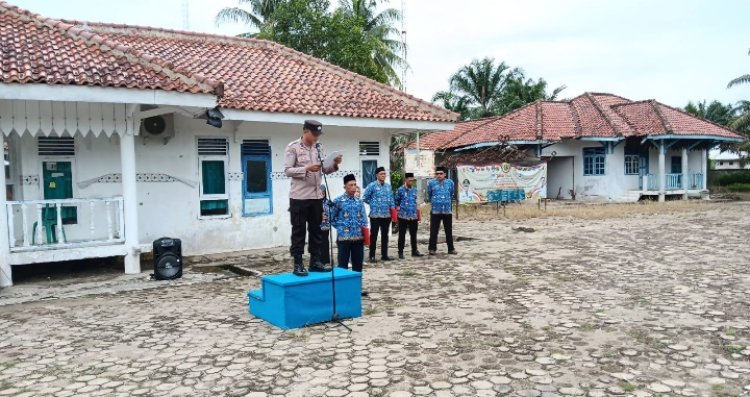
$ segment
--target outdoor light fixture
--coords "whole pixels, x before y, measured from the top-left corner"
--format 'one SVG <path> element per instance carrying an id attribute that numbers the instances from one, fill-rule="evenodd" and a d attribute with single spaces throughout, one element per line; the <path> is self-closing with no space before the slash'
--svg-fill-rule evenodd
<path id="1" fill-rule="evenodd" d="M 221 128 L 223 124 L 222 120 L 224 117 L 223 113 L 220 111 L 218 107 L 211 108 L 213 109 L 208 109 L 199 116 L 197 118 L 206 120 L 206 124 L 210 125 L 217 128 Z"/>

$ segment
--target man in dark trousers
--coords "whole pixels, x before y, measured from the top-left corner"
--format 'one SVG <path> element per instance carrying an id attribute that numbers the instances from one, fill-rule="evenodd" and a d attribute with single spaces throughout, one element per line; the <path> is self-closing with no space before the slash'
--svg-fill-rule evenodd
<path id="1" fill-rule="evenodd" d="M 367 216 L 365 210 L 363 201 L 356 196 L 357 185 L 354 174 L 349 174 L 344 177 L 344 183 L 345 193 L 334 200 L 331 212 L 331 225 L 336 229 L 338 253 L 338 267 L 346 269 L 351 261 L 352 270 L 358 272 L 362 272 L 362 268 L 364 256 L 364 249 L 362 228 L 367 226 Z"/>
<path id="2" fill-rule="evenodd" d="M 363 195 L 362 200 L 370 206 L 371 240 L 370 239 L 369 253 L 370 263 L 375 263 L 377 242 L 379 231 L 382 232 L 381 251 L 381 258 L 384 262 L 392 260 L 388 255 L 388 237 L 390 232 L 391 216 L 391 209 L 395 208 L 393 193 L 391 185 L 385 182 L 386 178 L 385 167 L 378 167 L 375 172 L 376 176 L 376 180 L 372 182 L 367 186 Z"/>
<path id="3" fill-rule="evenodd" d="M 331 211 L 332 201 L 327 196 L 327 189 L 326 185 L 321 185 L 321 190 L 324 196 L 323 203 L 323 217 L 321 225 L 322 236 L 321 257 L 321 262 L 325 265 L 331 265 Z"/>
<path id="4" fill-rule="evenodd" d="M 431 180 L 428 185 L 427 194 L 431 204 L 430 231 L 428 250 L 429 255 L 435 255 L 437 248 L 437 239 L 440 223 L 443 222 L 446 237 L 446 241 L 449 254 L 457 254 L 453 244 L 452 227 L 452 200 L 455 190 L 453 181 L 447 178 L 447 171 L 445 167 L 437 167 L 435 173 L 436 179 Z"/>
<path id="5" fill-rule="evenodd" d="M 308 251 L 311 257 L 310 264 L 310 271 L 322 272 L 331 271 L 330 267 L 324 266 L 320 258 L 322 246 L 321 227 L 323 210 L 322 203 L 323 195 L 320 189 L 322 175 L 321 171 L 327 174 L 337 171 L 342 157 L 338 156 L 330 167 L 324 168 L 319 158 L 324 158 L 324 154 L 320 153 L 320 148 L 316 145 L 323 133 L 322 124 L 314 120 L 306 120 L 303 125 L 303 133 L 302 137 L 290 143 L 285 150 L 285 174 L 291 178 L 290 193 L 290 217 L 292 228 L 290 252 L 294 260 L 293 273 L 298 276 L 307 276 L 307 271 L 304 266 L 302 258 L 304 251 L 306 228 L 308 235 Z"/>
<path id="6" fill-rule="evenodd" d="M 418 251 L 417 242 L 418 216 L 417 213 L 417 190 L 414 186 L 415 180 L 413 173 L 406 173 L 404 179 L 404 184 L 398 190 L 395 197 L 395 206 L 398 212 L 398 255 L 400 259 L 404 259 L 405 237 L 408 228 L 410 236 L 411 254 L 414 258 L 424 256 Z"/>

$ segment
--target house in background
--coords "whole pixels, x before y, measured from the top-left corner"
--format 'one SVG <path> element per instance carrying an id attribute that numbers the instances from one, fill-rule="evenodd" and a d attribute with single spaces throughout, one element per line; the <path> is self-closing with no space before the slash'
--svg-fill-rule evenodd
<path id="1" fill-rule="evenodd" d="M 419 144 L 419 150 L 434 151 L 438 165 L 444 157 L 461 153 L 470 153 L 499 145 L 509 144 L 525 153 L 526 161 L 547 162 L 546 189 L 548 198 L 612 201 L 636 201 L 644 197 L 654 197 L 662 201 L 669 197 L 699 196 L 707 192 L 706 185 L 708 151 L 720 143 L 741 142 L 743 137 L 724 127 L 693 116 L 682 111 L 653 100 L 635 101 L 607 93 L 586 93 L 567 101 L 539 101 L 529 104 L 506 115 L 458 123 L 453 131 L 437 131 L 422 137 Z"/>
<path id="2" fill-rule="evenodd" d="M 718 171 L 727 170 L 731 170 L 750 169 L 750 162 L 742 166 L 741 159 L 744 158 L 748 158 L 749 154 L 746 152 L 722 151 L 718 149 L 714 149 L 709 152 L 709 157 L 713 164 L 713 169 Z"/>
<path id="3" fill-rule="evenodd" d="M 392 134 L 452 129 L 457 115 L 394 89 L 277 44 L 267 41 L 138 27 L 48 19 L 0 2 L 0 142 L 8 147 L 6 167 L 0 181 L 0 287 L 12 284 L 11 266 L 99 257 L 124 256 L 126 273 L 140 272 L 140 253 L 148 250 L 153 240 L 165 236 L 181 238 L 185 255 L 209 254 L 289 244 L 288 179 L 282 170 L 286 145 L 301 135 L 303 119 L 314 118 L 324 123 L 323 144 L 328 151 L 344 150 L 340 172 L 329 176 L 333 195 L 343 193 L 342 175 L 353 172 L 363 184 L 377 166 L 389 166 L 389 145 Z"/>

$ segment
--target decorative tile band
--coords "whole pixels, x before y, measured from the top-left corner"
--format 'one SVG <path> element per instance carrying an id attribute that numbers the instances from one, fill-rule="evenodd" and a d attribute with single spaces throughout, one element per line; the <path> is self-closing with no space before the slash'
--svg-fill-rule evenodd
<path id="1" fill-rule="evenodd" d="M 327 175 L 328 178 L 342 178 L 349 174 L 354 174 L 358 179 L 361 175 L 361 171 L 356 171 L 340 170 L 333 173 Z M 284 172 L 271 172 L 271 180 L 278 180 L 291 179 L 286 176 Z"/>
<path id="2" fill-rule="evenodd" d="M 23 175 L 22 174 L 21 179 L 23 185 L 39 185 L 39 176 L 37 175 Z"/>

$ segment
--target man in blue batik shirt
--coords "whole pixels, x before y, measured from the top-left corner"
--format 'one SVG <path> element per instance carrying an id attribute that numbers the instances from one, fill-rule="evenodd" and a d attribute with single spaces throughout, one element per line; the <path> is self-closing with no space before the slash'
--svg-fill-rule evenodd
<path id="1" fill-rule="evenodd" d="M 344 183 L 345 193 L 334 200 L 331 213 L 331 224 L 337 231 L 338 262 L 338 266 L 347 270 L 350 260 L 351 262 L 353 271 L 361 272 L 364 258 L 364 250 L 362 228 L 367 226 L 367 217 L 363 201 L 356 196 L 357 186 L 354 174 L 349 174 L 344 177 Z"/>
<path id="2" fill-rule="evenodd" d="M 413 187 L 415 180 L 413 173 L 406 173 L 404 179 L 404 185 L 399 188 L 396 194 L 395 201 L 395 205 L 398 212 L 398 254 L 400 259 L 404 259 L 405 237 L 407 228 L 410 234 L 411 254 L 414 258 L 424 256 L 417 250 L 417 231 L 418 227 L 417 204 L 417 189 Z"/>
<path id="3" fill-rule="evenodd" d="M 446 239 L 448 251 L 449 254 L 457 254 L 453 244 L 452 227 L 452 200 L 455 190 L 453 180 L 446 179 L 447 171 L 445 167 L 437 167 L 435 173 L 436 179 L 431 180 L 428 185 L 427 194 L 431 204 L 430 231 L 430 235 L 428 249 L 429 255 L 435 255 L 437 248 L 437 239 L 440 222 L 443 223 Z"/>
<path id="4" fill-rule="evenodd" d="M 371 264 L 375 262 L 376 245 L 378 237 L 379 231 L 382 232 L 381 249 L 381 259 L 386 262 L 392 259 L 387 255 L 388 245 L 388 238 L 390 230 L 391 218 L 391 209 L 395 208 L 392 188 L 390 184 L 385 183 L 386 175 L 384 166 L 376 168 L 376 180 L 367 186 L 362 198 L 365 203 L 369 204 L 370 208 L 371 238 L 369 249 L 369 256 Z"/>

